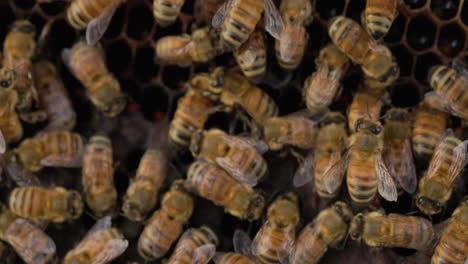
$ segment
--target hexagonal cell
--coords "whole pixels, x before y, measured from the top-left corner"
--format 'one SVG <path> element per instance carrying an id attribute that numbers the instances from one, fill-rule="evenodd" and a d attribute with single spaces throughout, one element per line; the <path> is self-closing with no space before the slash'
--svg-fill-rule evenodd
<path id="1" fill-rule="evenodd" d="M 442 61 L 439 57 L 432 53 L 426 53 L 426 54 L 416 57 L 417 61 L 416 62 L 414 75 L 416 79 L 420 82 L 424 84 L 428 84 L 428 80 L 427 78 L 430 68 L 434 66 L 442 63 Z"/>
<path id="2" fill-rule="evenodd" d="M 396 107 L 409 107 L 417 105 L 421 100 L 421 95 L 419 89 L 414 83 L 410 82 L 405 82 L 397 84 L 391 88 L 391 97 L 392 105 Z"/>
<path id="3" fill-rule="evenodd" d="M 361 15 L 366 5 L 366 1 L 364 0 L 352 0 L 354 1 L 349 1 L 349 3 L 346 12 L 346 16 L 356 21 L 361 21 Z"/>
<path id="4" fill-rule="evenodd" d="M 53 1 L 55 2 L 47 3 L 43 3 L 39 5 L 39 7 L 46 15 L 51 16 L 56 16 L 65 11 L 65 9 L 68 5 L 69 4 L 64 1 Z"/>
<path id="5" fill-rule="evenodd" d="M 465 45 L 466 37 L 466 32 L 456 24 L 449 24 L 441 28 L 440 35 L 438 39 L 438 47 L 441 52 L 445 55 L 449 57 L 454 57 L 458 55 L 463 49 Z"/>
<path id="6" fill-rule="evenodd" d="M 432 0 L 430 6 L 433 14 L 434 14 L 438 17 L 443 20 L 447 20 L 453 18 L 457 14 L 458 8 L 460 4 L 460 0 Z"/>
<path id="7" fill-rule="evenodd" d="M 169 99 L 163 87 L 158 85 L 147 87 L 143 90 L 141 101 L 141 109 L 143 114 L 147 119 L 152 121 L 159 119 L 159 116 L 167 114 L 168 103 Z"/>
<path id="8" fill-rule="evenodd" d="M 406 17 L 402 15 L 398 15 L 395 19 L 389 31 L 385 37 L 385 41 L 389 43 L 393 43 L 401 41 L 401 39 L 404 33 L 406 22 Z"/>
<path id="9" fill-rule="evenodd" d="M 397 45 L 399 46 L 391 47 L 392 54 L 393 53 L 397 60 L 398 64 L 400 68 L 400 75 L 403 76 L 410 76 L 412 73 L 413 62 L 414 62 L 413 56 L 410 52 L 406 47 L 402 45 Z"/>
<path id="10" fill-rule="evenodd" d="M 107 28 L 106 32 L 104 36 L 105 39 L 113 39 L 119 37 L 122 32 L 125 21 L 126 21 L 125 16 L 127 4 L 123 4 L 116 10 L 108 28 Z"/>
<path id="11" fill-rule="evenodd" d="M 35 6 L 35 0 L 14 0 L 12 1 L 11 1 L 13 5 L 21 9 L 29 9 Z"/>
<path id="12" fill-rule="evenodd" d="M 315 7 L 316 12 L 318 12 L 320 17 L 325 20 L 327 20 L 335 16 L 340 15 L 343 13 L 345 5 L 345 1 L 343 0 L 317 0 Z"/>
<path id="13" fill-rule="evenodd" d="M 159 65 L 155 64 L 154 58 L 155 54 L 153 46 L 144 46 L 137 50 L 135 59 L 133 67 L 133 73 L 136 78 L 141 81 L 145 82 L 149 81 L 157 75 L 159 70 Z"/>
<path id="14" fill-rule="evenodd" d="M 407 35 L 407 40 L 410 46 L 416 50 L 421 51 L 430 48 L 434 43 L 437 28 L 429 18 L 424 15 L 420 15 L 410 19 Z"/>
<path id="15" fill-rule="evenodd" d="M 69 48 L 75 43 L 76 39 L 76 32 L 68 23 L 65 19 L 61 19 L 53 22 L 52 26 L 50 28 L 50 32 L 47 38 L 46 46 L 49 50 L 51 52 L 51 56 L 54 57 L 60 56 L 61 53 L 64 48 Z"/>
<path id="16" fill-rule="evenodd" d="M 139 5 L 131 8 L 128 15 L 127 35 L 131 38 L 137 40 L 141 40 L 146 39 L 151 32 L 154 24 L 154 17 L 152 11 L 145 5 Z"/>
<path id="17" fill-rule="evenodd" d="M 188 80 L 190 73 L 190 69 L 189 67 L 183 68 L 175 66 L 165 66 L 163 70 L 162 79 L 163 83 L 171 89 L 177 90 L 182 89 L 182 84 Z"/>
<path id="18" fill-rule="evenodd" d="M 427 0 L 404 0 L 404 3 L 412 9 L 418 9 L 424 7 L 427 2 Z"/>
<path id="19" fill-rule="evenodd" d="M 105 50 L 106 54 L 106 59 L 109 70 L 118 76 L 120 76 L 130 70 L 132 58 L 132 53 L 131 49 L 128 44 L 125 40 L 119 40 L 113 42 L 107 46 Z"/>

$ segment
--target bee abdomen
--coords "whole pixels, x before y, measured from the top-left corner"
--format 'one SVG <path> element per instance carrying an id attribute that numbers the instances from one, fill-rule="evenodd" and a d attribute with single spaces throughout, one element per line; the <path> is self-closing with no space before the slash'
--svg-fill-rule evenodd
<path id="1" fill-rule="evenodd" d="M 468 240 L 463 241 L 463 240 L 457 238 L 455 234 L 454 235 L 455 230 L 451 230 L 443 235 L 438 245 L 435 250 L 431 263 L 436 264 L 454 263 L 458 263 L 463 264 L 466 254 L 468 248 L 467 246 Z"/>
<path id="2" fill-rule="evenodd" d="M 77 0 L 72 2 L 67 11 L 67 18 L 70 24 L 76 29 L 80 30 L 86 27 L 89 22 L 93 19 L 99 16 L 113 1 L 111 0 L 99 0 L 89 1 L 81 0 Z"/>
<path id="3" fill-rule="evenodd" d="M 153 12 L 157 22 L 161 25 L 164 26 L 174 22 L 177 18 L 180 12 L 180 10 L 181 6 L 175 5 L 169 2 L 162 0 L 155 0 L 154 3 L 154 7 Z"/>
<path id="4" fill-rule="evenodd" d="M 348 190 L 352 199 L 357 203 L 367 203 L 371 201 L 374 197 L 376 193 L 377 185 L 378 180 L 373 162 L 351 162 L 348 169 L 347 178 L 347 184 Z"/>
<path id="5" fill-rule="evenodd" d="M 378 13 L 368 13 L 366 17 L 367 21 L 367 25 L 368 29 L 371 33 L 376 39 L 379 39 L 386 35 L 389 30 L 392 23 L 392 20 L 388 17 L 382 14 Z"/>

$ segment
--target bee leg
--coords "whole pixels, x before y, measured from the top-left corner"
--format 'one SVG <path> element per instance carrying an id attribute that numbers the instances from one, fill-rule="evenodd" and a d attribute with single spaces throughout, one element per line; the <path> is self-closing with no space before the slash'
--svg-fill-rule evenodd
<path id="1" fill-rule="evenodd" d="M 305 157 L 293 148 L 291 146 L 289 149 L 290 154 L 298 160 L 299 164 L 302 164 L 303 163 L 305 158 L 303 158 Z"/>

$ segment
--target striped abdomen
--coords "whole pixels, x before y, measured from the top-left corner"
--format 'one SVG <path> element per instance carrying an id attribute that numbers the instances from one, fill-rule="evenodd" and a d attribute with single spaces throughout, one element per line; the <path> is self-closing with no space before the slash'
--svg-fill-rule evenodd
<path id="1" fill-rule="evenodd" d="M 328 246 L 326 242 L 322 237 L 320 232 L 317 232 L 312 224 L 310 224 L 305 227 L 296 240 L 294 249 L 289 259 L 289 263 L 294 264 L 314 264 L 319 262 L 319 261 L 326 252 L 328 250 Z"/>
<path id="2" fill-rule="evenodd" d="M 246 257 L 240 254 L 236 253 L 218 253 L 218 255 L 214 257 L 216 259 L 215 263 L 220 264 L 254 264 L 254 261 L 253 261 Z"/>
<path id="3" fill-rule="evenodd" d="M 357 203 L 363 204 L 371 202 L 375 196 L 377 190 L 378 182 L 377 172 L 376 171 L 374 158 L 359 159 L 353 156 L 349 164 L 347 172 L 347 185 L 349 193 L 353 201 Z"/>
<path id="4" fill-rule="evenodd" d="M 240 97 L 238 103 L 243 106 L 243 107 L 249 115 L 251 115 L 254 120 L 261 124 L 263 124 L 268 118 L 277 116 L 279 111 L 276 102 L 266 93 L 259 88 L 253 86 Z"/>
<path id="5" fill-rule="evenodd" d="M 84 29 L 88 24 L 92 20 L 102 14 L 107 8 L 113 4 L 118 4 L 123 0 L 95 0 L 91 1 L 87 0 L 74 0 L 70 5 L 67 11 L 67 19 L 71 26 L 79 30 Z"/>
<path id="6" fill-rule="evenodd" d="M 462 223 L 456 219 L 452 219 L 452 221 L 444 232 L 444 233 L 441 237 L 433 255 L 431 261 L 432 264 L 464 264 L 467 258 L 468 254 L 468 226 Z"/>
<path id="7" fill-rule="evenodd" d="M 376 39 L 380 39 L 385 36 L 388 32 L 397 14 L 397 0 L 367 0 L 367 4 L 364 13 L 366 25 L 365 25 L 370 34 Z"/>
<path id="8" fill-rule="evenodd" d="M 331 75 L 337 75 L 333 72 L 332 72 L 328 66 L 323 66 L 319 65 L 316 72 L 311 75 L 304 83 L 304 98 L 307 108 L 314 113 L 322 111 L 331 104 L 334 99 L 340 83 L 338 77 L 330 78 Z"/>
<path id="9" fill-rule="evenodd" d="M 298 67 L 302 60 L 304 55 L 305 49 L 307 45 L 308 39 L 308 35 L 303 26 L 299 25 L 292 25 L 288 23 L 280 33 L 280 38 L 275 41 L 275 49 L 276 57 L 278 62 L 281 67 L 288 70 L 292 70 Z"/>
<path id="10" fill-rule="evenodd" d="M 341 188 L 337 188 L 337 190 L 333 193 L 329 193 L 327 190 L 326 186 L 324 184 L 324 172 L 332 166 L 334 164 L 330 164 L 330 159 L 331 157 L 329 153 L 322 153 L 318 152 L 320 153 L 316 153 L 315 164 L 315 169 L 314 180 L 315 188 L 319 196 L 323 198 L 330 199 L 336 197 L 339 192 L 340 192 Z"/>
<path id="11" fill-rule="evenodd" d="M 193 251 L 199 247 L 209 244 L 218 245 L 218 239 L 215 233 L 209 227 L 203 226 L 201 228 L 195 229 L 193 231 L 190 235 L 185 237 L 179 241 L 171 257 L 166 264 L 191 264 L 193 256 Z"/>
<path id="12" fill-rule="evenodd" d="M 258 238 L 258 244 L 254 244 L 258 248 L 253 248 L 253 252 L 258 251 L 263 252 L 256 256 L 260 261 L 262 263 L 269 264 L 273 264 L 280 263 L 281 258 L 287 255 L 289 248 L 284 248 L 284 243 L 287 237 L 295 237 L 294 231 L 288 228 L 284 230 L 278 229 L 277 231 L 272 225 L 274 224 L 266 222 L 262 228 L 262 233 L 258 232 L 262 235 Z"/>
<path id="13" fill-rule="evenodd" d="M 47 208 L 48 207 L 44 206 L 50 202 L 50 195 L 47 191 L 42 188 L 38 187 L 19 187 L 14 189 L 10 195 L 9 200 L 9 207 L 12 212 L 22 217 L 33 219 L 45 219 L 47 216 Z"/>
<path id="14" fill-rule="evenodd" d="M 260 81 L 266 72 L 267 58 L 265 43 L 265 40 L 262 32 L 258 31 L 254 31 L 250 36 L 235 52 L 235 56 L 236 60 L 240 67 L 244 75 L 250 80 L 256 82 Z"/>
<path id="15" fill-rule="evenodd" d="M 76 133 L 66 132 L 49 132 L 38 136 L 37 139 L 40 143 L 45 154 L 50 155 L 58 155 L 69 156 L 71 157 L 81 155 L 83 151 L 84 147 L 83 139 L 80 135 Z"/>
<path id="16" fill-rule="evenodd" d="M 454 70 L 445 66 L 438 66 L 432 73 L 430 80 L 431 87 L 440 94 L 454 111 L 457 116 L 464 118 L 468 118 L 468 97 L 466 81 L 465 77 Z"/>
<path id="17" fill-rule="evenodd" d="M 224 157 L 229 159 L 230 163 L 235 164 L 236 168 L 241 171 L 244 172 L 248 175 L 255 175 L 255 180 L 261 180 L 266 174 L 267 170 L 267 166 L 266 162 L 261 155 L 257 152 L 255 148 L 251 147 L 247 148 L 236 148 L 236 146 L 231 146 L 230 150 Z"/>
<path id="18" fill-rule="evenodd" d="M 185 0 L 154 0 L 153 11 L 154 16 L 157 23 L 162 26 L 166 26 L 176 21 L 177 18 L 180 13 L 181 9 L 185 2 Z"/>
<path id="19" fill-rule="evenodd" d="M 412 134 L 412 140 L 413 150 L 415 154 L 418 158 L 423 158 L 427 160 L 431 157 L 434 151 L 436 146 L 440 141 L 445 132 L 447 125 L 447 114 L 438 110 L 429 108 L 426 104 L 419 106 L 415 116 Z"/>
<path id="20" fill-rule="evenodd" d="M 101 87 L 95 84 L 102 79 L 110 74 L 105 64 L 103 54 L 99 48 L 95 46 L 89 45 L 83 42 L 79 42 L 72 47 L 71 53 L 70 60 L 69 64 L 75 76 L 87 89 L 91 89 L 94 87 Z"/>

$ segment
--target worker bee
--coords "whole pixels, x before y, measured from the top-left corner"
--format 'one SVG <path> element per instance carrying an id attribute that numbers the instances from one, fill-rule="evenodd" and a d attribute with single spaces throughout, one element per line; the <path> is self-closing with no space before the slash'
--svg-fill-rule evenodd
<path id="1" fill-rule="evenodd" d="M 85 44 L 84 42 L 79 42 L 70 49 L 63 50 L 62 54 L 62 58 L 64 62 L 77 79 L 81 82 L 86 89 L 89 97 L 93 104 L 108 117 L 113 117 L 119 114 L 124 108 L 126 104 L 125 96 L 122 94 L 119 82 L 116 79 L 108 70 L 105 61 L 104 55 L 102 49 L 98 47 Z M 76 0 L 72 4 L 83 0 Z"/>
<path id="2" fill-rule="evenodd" d="M 316 142 L 317 142 L 316 148 L 312 149 L 298 169 L 294 177 L 294 186 L 299 187 L 313 180 L 315 189 L 320 197 L 328 199 L 334 198 L 338 195 L 339 187 L 335 192 L 329 193 L 325 185 L 324 172 L 340 160 L 345 149 L 347 137 L 346 124 L 346 118 L 339 112 L 329 112 L 321 123 Z"/>
<path id="3" fill-rule="evenodd" d="M 396 182 L 407 192 L 412 194 L 416 190 L 417 184 L 417 176 L 413 158 L 410 139 L 411 137 L 411 120 L 408 112 L 406 109 L 398 108 L 392 108 L 385 114 L 384 137 L 384 157 L 385 163 L 390 173 Z"/>
<path id="4" fill-rule="evenodd" d="M 24 187 L 16 187 L 11 193 L 9 197 L 9 209 L 15 214 L 28 219 L 42 221 L 42 220 L 56 222 L 58 223 L 78 218 L 83 211 L 83 203 L 80 194 L 74 190 L 67 190 L 61 187 L 50 187 L 26 186 Z"/>
<path id="5" fill-rule="evenodd" d="M 97 216 L 104 215 L 112 213 L 117 201 L 117 192 L 115 188 L 113 178 L 114 172 L 111 141 L 107 137 L 101 136 L 93 136 L 86 147 L 83 159 L 82 182 L 84 189 L 86 201 L 88 205 Z"/>
<path id="6" fill-rule="evenodd" d="M 434 152 L 427 171 L 421 179 L 419 183 L 418 192 L 416 196 L 416 205 L 422 212 L 428 215 L 431 215 L 439 213 L 451 196 L 452 192 L 453 184 L 456 179 L 461 173 L 468 161 L 466 154 L 468 142 L 468 140 L 464 141 L 463 142 L 456 137 L 450 128 L 439 143 Z"/>
<path id="7" fill-rule="evenodd" d="M 33 64 L 33 72 L 35 84 L 39 94 L 39 99 L 44 106 L 48 117 L 48 124 L 46 128 L 43 129 L 46 131 L 60 131 L 71 130 L 74 128 L 76 121 L 76 115 L 63 83 L 60 78 L 56 68 L 50 61 L 43 60 Z"/>
<path id="8" fill-rule="evenodd" d="M 397 2 L 400 0 L 366 0 L 366 6 L 362 14 L 362 18 L 363 24 L 366 29 L 374 39 L 379 40 L 383 38 L 387 34 L 391 27 L 393 22 L 398 15 L 397 6 Z"/>
<path id="9" fill-rule="evenodd" d="M 368 246 L 375 247 L 394 247 L 407 248 L 421 250 L 427 249 L 431 245 L 434 235 L 434 231 L 431 222 L 424 218 L 415 216 L 407 216 L 396 214 L 385 215 L 382 211 L 375 211 L 368 213 L 360 213 L 354 216 L 351 222 L 349 233 L 352 239 L 359 241 L 363 240 Z"/>
<path id="10" fill-rule="evenodd" d="M 264 11 L 265 23 L 265 28 L 271 35 L 279 40 L 279 36 L 282 22 L 281 16 L 272 0 L 250 0 L 246 1 L 242 0 L 228 0 L 223 4 L 215 14 L 212 20 L 212 25 L 215 29 L 221 27 L 221 39 L 226 49 L 234 50 L 238 48 L 241 44 L 245 42 L 249 36 L 254 30 L 261 17 L 263 11 Z"/>
<path id="11" fill-rule="evenodd" d="M 26 219 L 18 218 L 10 224 L 5 232 L 5 239 L 15 250 L 18 255 L 28 264 L 43 264 L 50 263 L 54 260 L 56 251 L 56 246 L 53 240 L 44 232 L 39 228 L 30 223 Z"/>
<path id="12" fill-rule="evenodd" d="M 186 34 L 178 36 L 167 36 L 159 39 L 155 45 L 156 54 L 156 58 L 168 64 L 183 67 L 190 66 L 193 62 L 200 63 L 204 63 L 209 61 L 219 54 L 215 41 L 216 37 L 214 32 L 207 27 L 206 27 L 195 30 L 190 36 Z"/>
<path id="13" fill-rule="evenodd" d="M 121 255 L 128 247 L 128 242 L 118 229 L 112 227 L 111 218 L 109 215 L 97 221 L 75 248 L 67 253 L 64 259 L 64 264 L 105 263 L 109 263 L 114 259 Z"/>
<path id="14" fill-rule="evenodd" d="M 379 44 L 357 23 L 351 19 L 341 16 L 339 16 L 332 19 L 329 24 L 328 31 L 331 38 L 335 45 L 351 59 L 354 63 L 359 64 L 367 77 L 377 80 L 388 85 L 397 79 L 399 75 L 399 67 L 394 57 L 391 52 L 386 46 Z"/>
<path id="15" fill-rule="evenodd" d="M 164 27 L 169 25 L 175 22 L 180 13 L 181 9 L 185 2 L 185 0 L 154 0 L 153 5 L 153 13 L 156 21 L 159 25 Z"/>
<path id="16" fill-rule="evenodd" d="M 251 259 L 238 253 L 230 252 L 217 252 L 213 258 L 214 263 L 217 264 L 255 264 L 255 262 Z"/>
<path id="17" fill-rule="evenodd" d="M 353 214 L 348 205 L 339 201 L 328 208 L 320 212 L 316 219 L 303 228 L 296 240 L 294 246 L 291 250 L 289 257 L 289 263 L 294 264 L 298 264 L 302 263 L 307 264 L 314 264 L 319 262 L 330 246 L 331 247 L 337 247 L 340 242 L 345 238 L 348 232 L 348 227 Z"/>
<path id="18" fill-rule="evenodd" d="M 241 219 L 246 219 L 251 222 L 260 218 L 264 205 L 264 200 L 263 196 L 253 190 L 250 186 L 239 183 L 220 167 L 214 164 L 203 161 L 195 161 L 189 168 L 187 174 L 187 179 L 185 185 L 188 190 L 208 200 L 212 201 L 216 205 L 224 207 L 228 213 Z"/>
<path id="19" fill-rule="evenodd" d="M 18 148 L 15 151 L 22 165 L 27 169 L 34 172 L 39 171 L 43 166 L 64 167 L 77 167 L 81 166 L 84 146 L 83 139 L 80 134 L 66 131 L 61 132 L 47 132 L 41 133 L 32 138 L 28 138 L 22 141 Z"/>
<path id="20" fill-rule="evenodd" d="M 267 66 L 267 52 L 266 47 L 265 38 L 263 34 L 260 30 L 255 30 L 249 37 L 239 48 L 235 50 L 234 54 L 236 61 L 243 73 L 250 81 L 254 82 L 258 82 L 262 79 L 265 74 Z"/>
<path id="21" fill-rule="evenodd" d="M 86 29 L 86 40 L 89 45 L 94 45 L 100 40 L 106 31 L 115 12 L 120 4 L 126 0 L 98 0 L 94 2 L 89 2 L 85 0 L 74 0 L 69 6 L 66 13 L 67 20 L 72 27 L 78 30 Z"/>
<path id="22" fill-rule="evenodd" d="M 278 39 L 275 40 L 275 48 L 277 61 L 282 68 L 289 70 L 293 70 L 301 63 L 308 41 L 309 37 L 306 31 L 305 26 L 312 22 L 312 5 L 310 0 L 282 0 L 280 7 L 280 12 L 282 19 L 281 27 Z"/>
<path id="23" fill-rule="evenodd" d="M 135 177 L 130 184 L 125 195 L 122 210 L 127 218 L 134 221 L 143 221 L 147 215 L 154 207 L 157 201 L 157 195 L 168 173 L 169 162 L 164 152 L 156 149 L 148 149 L 142 157 Z"/>
<path id="24" fill-rule="evenodd" d="M 16 75 L 13 71 L 2 68 L 0 70 L 0 106 L 0 128 L 3 138 L 6 143 L 12 143 L 18 141 L 23 135 L 23 128 L 18 116 L 16 112 L 16 106 L 19 100 L 17 91 L 14 88 L 14 84 L 16 81 Z"/>
<path id="25" fill-rule="evenodd" d="M 217 129 L 211 129 L 207 131 L 201 131 L 193 135 L 190 146 L 190 150 L 195 158 L 200 158 L 211 163 L 215 163 L 225 170 L 235 179 L 240 182 L 254 186 L 267 174 L 267 166 L 266 162 L 256 148 L 245 141 L 240 137 L 227 134 L 221 130 Z"/>
<path id="26" fill-rule="evenodd" d="M 317 71 L 308 77 L 304 83 L 303 95 L 307 107 L 312 113 L 316 113 L 324 111 L 331 104 L 337 93 L 340 86 L 340 82 L 350 66 L 349 59 L 333 44 L 331 43 L 322 48 L 317 59 L 315 60 Z"/>
<path id="27" fill-rule="evenodd" d="M 412 134 L 412 138 L 413 150 L 417 158 L 427 160 L 432 156 L 437 144 L 442 138 L 448 126 L 448 115 L 444 112 L 438 110 L 430 106 L 429 104 L 422 102 L 415 110 L 414 120 Z"/>
<path id="28" fill-rule="evenodd" d="M 226 0 L 197 0 L 195 1 L 194 12 L 194 17 L 197 23 L 198 24 L 207 25 L 211 25 L 211 20 L 212 22 L 213 17 L 217 11 L 225 1 Z"/>
<path id="29" fill-rule="evenodd" d="M 202 264 L 207 264 L 212 259 L 216 252 L 216 247 L 219 243 L 218 238 L 214 231 L 210 228 L 206 226 L 201 227 L 197 229 L 191 228 L 184 232 L 184 233 L 179 240 L 170 258 L 167 262 L 167 264 L 189 264 L 193 263 Z"/>
<path id="30" fill-rule="evenodd" d="M 432 257 L 432 263 L 436 264 L 449 263 L 464 264 L 468 259 L 468 230 L 468 197 L 465 197 L 462 202 L 454 212 L 447 227 L 444 231 L 435 249 L 434 255 Z"/>
<path id="31" fill-rule="evenodd" d="M 172 185 L 170 191 L 164 194 L 160 209 L 154 212 L 152 216 L 146 224 L 138 242 L 138 249 L 140 256 L 147 260 L 152 260 L 160 258 L 166 254 L 173 244 L 182 233 L 184 225 L 187 223 L 192 214 L 194 206 L 194 201 L 190 194 L 186 192 L 183 180 L 175 180 Z"/>
<path id="32" fill-rule="evenodd" d="M 468 69 L 465 63 L 459 59 L 455 59 L 453 62 L 452 68 L 445 66 L 436 66 L 431 69 L 429 73 L 429 82 L 434 91 L 425 94 L 424 100 L 433 107 L 446 112 L 452 114 L 465 120 L 468 120 L 468 99 L 465 95 L 467 89 L 468 79 Z"/>

